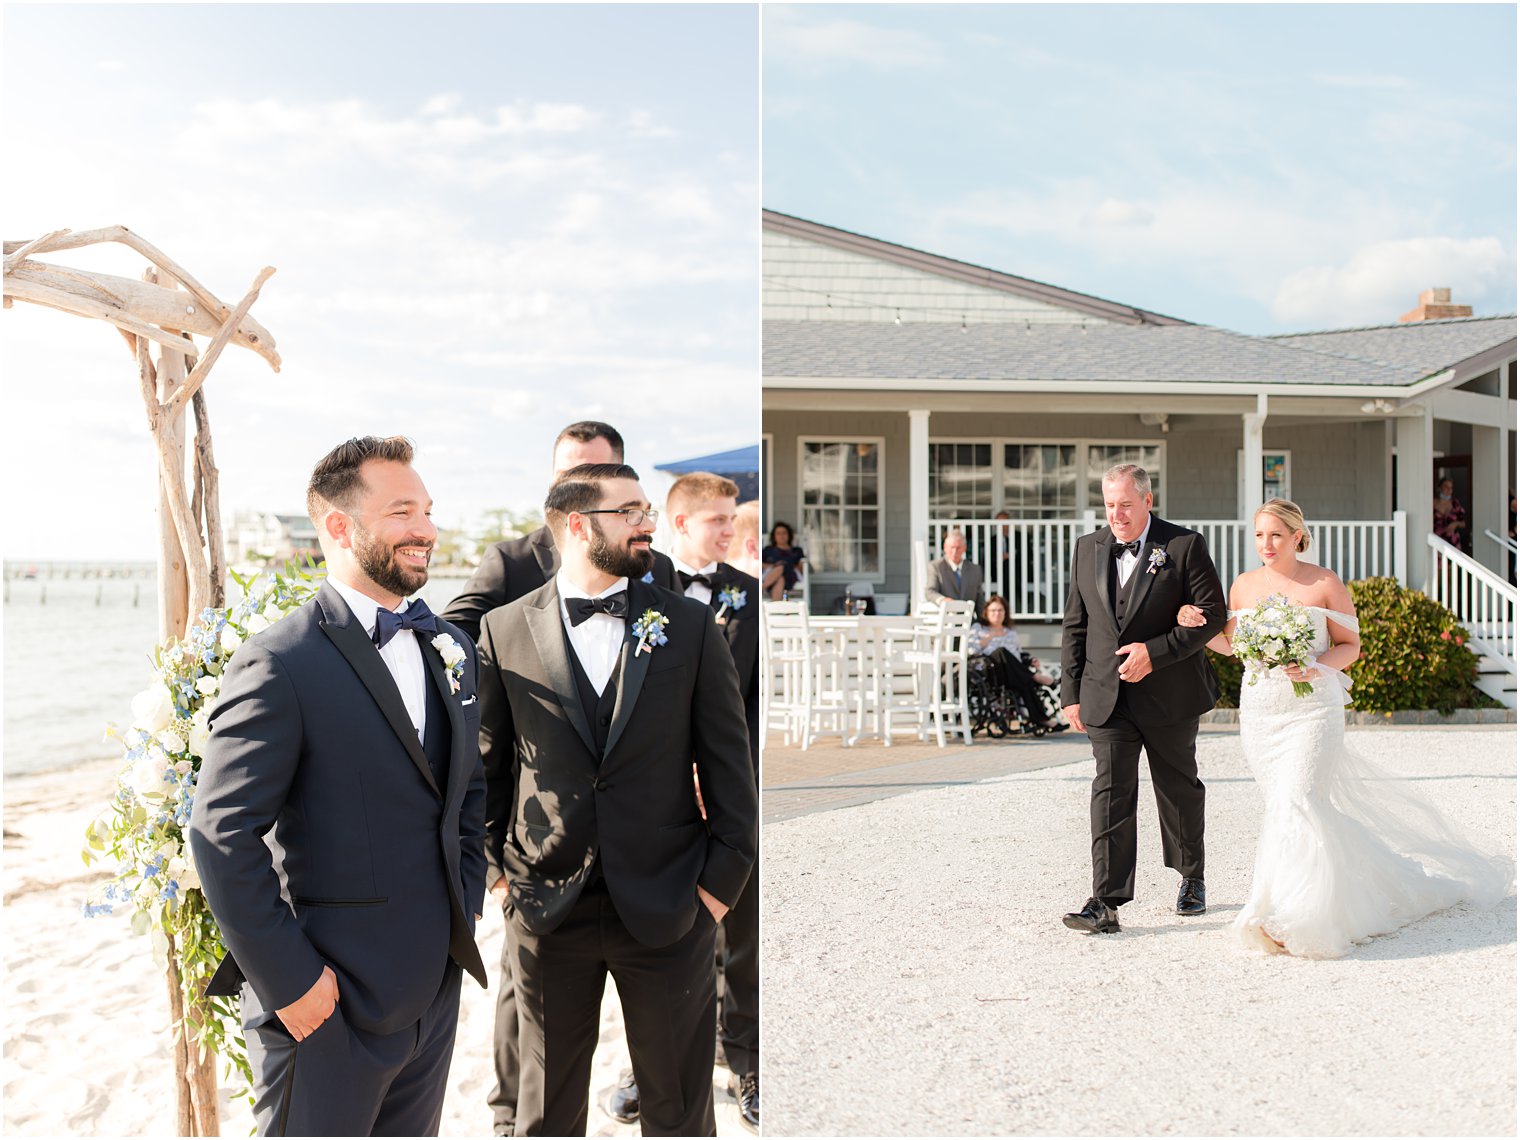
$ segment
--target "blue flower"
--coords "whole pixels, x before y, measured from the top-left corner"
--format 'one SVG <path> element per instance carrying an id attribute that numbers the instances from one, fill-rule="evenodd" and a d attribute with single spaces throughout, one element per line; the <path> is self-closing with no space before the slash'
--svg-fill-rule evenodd
<path id="1" fill-rule="evenodd" d="M 91 918 L 103 915 L 110 915 L 113 911 L 112 906 L 108 903 L 85 903 L 82 908 L 83 917 Z"/>
<path id="2" fill-rule="evenodd" d="M 153 858 L 144 864 L 143 869 L 143 876 L 146 878 L 156 878 L 163 870 L 165 863 L 165 857 L 161 854 L 156 854 Z"/>
<path id="3" fill-rule="evenodd" d="M 159 897 L 163 900 L 172 902 L 178 900 L 180 888 L 176 880 L 170 880 L 160 893 Z"/>

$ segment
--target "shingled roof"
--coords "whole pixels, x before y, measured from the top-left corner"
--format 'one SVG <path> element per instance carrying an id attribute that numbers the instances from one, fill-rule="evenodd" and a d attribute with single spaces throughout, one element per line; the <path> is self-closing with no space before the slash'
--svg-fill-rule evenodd
<path id="1" fill-rule="evenodd" d="M 1258 337 L 1202 326 L 1040 325 L 912 323 L 766 321 L 763 330 L 763 374 L 768 378 L 795 377 L 872 380 L 1082 382 L 1260 384 L 1406 387 L 1516 337 L 1514 317 L 1397 326 L 1402 337 L 1367 336 L 1387 330 L 1352 330 L 1285 337 Z M 1457 331 L 1451 325 L 1478 326 Z"/>

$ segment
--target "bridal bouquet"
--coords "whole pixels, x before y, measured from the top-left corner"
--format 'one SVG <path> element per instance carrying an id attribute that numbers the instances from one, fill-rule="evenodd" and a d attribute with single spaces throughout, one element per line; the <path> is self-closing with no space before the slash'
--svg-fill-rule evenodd
<path id="1" fill-rule="evenodd" d="M 1308 611 L 1281 594 L 1274 594 L 1261 599 L 1252 610 L 1238 619 L 1231 641 L 1235 655 L 1242 660 L 1248 673 L 1248 683 L 1254 685 L 1258 677 L 1273 668 L 1288 665 L 1307 666 L 1313 659 L 1311 648 L 1318 633 Z M 1292 681 L 1294 696 L 1306 696 L 1313 692 L 1313 685 L 1304 681 Z"/>
<path id="2" fill-rule="evenodd" d="M 226 998 L 201 998 L 200 990 L 223 955 L 222 937 L 200 889 L 186 835 L 196 783 L 224 668 L 244 639 L 268 627 L 310 598 L 318 586 L 313 574 L 292 564 L 286 571 L 247 579 L 231 574 L 243 592 L 241 600 L 228 607 L 203 611 L 186 641 L 157 649 L 152 682 L 132 702 L 132 724 L 123 730 L 113 726 L 106 733 L 119 741 L 125 753 L 114 797 L 106 812 L 87 828 L 84 860 L 114 863 L 114 874 L 82 909 L 87 918 L 129 911 L 133 933 L 150 934 L 156 958 L 163 962 L 172 940 L 187 1009 L 204 1008 L 212 1015 L 196 1027 L 201 1046 L 222 1055 L 248 1079 L 248 1065 L 238 1025 L 236 1003 Z"/>

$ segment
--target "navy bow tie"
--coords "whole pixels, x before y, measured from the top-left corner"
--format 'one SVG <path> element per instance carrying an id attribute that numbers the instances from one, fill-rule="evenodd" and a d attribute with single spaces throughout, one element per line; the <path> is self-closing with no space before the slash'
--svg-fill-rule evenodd
<path id="1" fill-rule="evenodd" d="M 436 633 L 438 628 L 437 619 L 424 600 L 416 599 L 400 614 L 382 608 L 378 610 L 374 634 L 374 640 L 378 648 L 383 648 L 403 628 L 431 634 Z"/>
<path id="2" fill-rule="evenodd" d="M 683 591 L 690 587 L 693 582 L 699 582 L 711 589 L 715 588 L 715 583 L 709 575 L 701 572 L 689 575 L 686 571 L 677 571 Z"/>
<path id="3" fill-rule="evenodd" d="M 1112 553 L 1115 558 L 1121 557 L 1126 551 L 1130 553 L 1138 556 L 1141 543 L 1138 539 L 1128 543 L 1115 543 L 1112 547 Z"/>
<path id="4" fill-rule="evenodd" d="M 593 614 L 604 613 L 619 620 L 627 616 L 627 594 L 625 590 L 608 596 L 596 598 L 572 598 L 566 600 L 566 607 L 572 627 L 577 626 L 590 618 Z"/>

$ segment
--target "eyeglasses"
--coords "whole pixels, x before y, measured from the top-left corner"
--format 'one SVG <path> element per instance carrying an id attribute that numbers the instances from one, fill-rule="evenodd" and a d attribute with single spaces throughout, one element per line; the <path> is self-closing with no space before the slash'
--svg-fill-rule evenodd
<path id="1" fill-rule="evenodd" d="M 626 524 L 631 527 L 636 527 L 647 521 L 657 525 L 660 513 L 659 509 L 622 508 L 589 510 L 577 512 L 583 514 L 618 514 L 622 516 Z"/>

